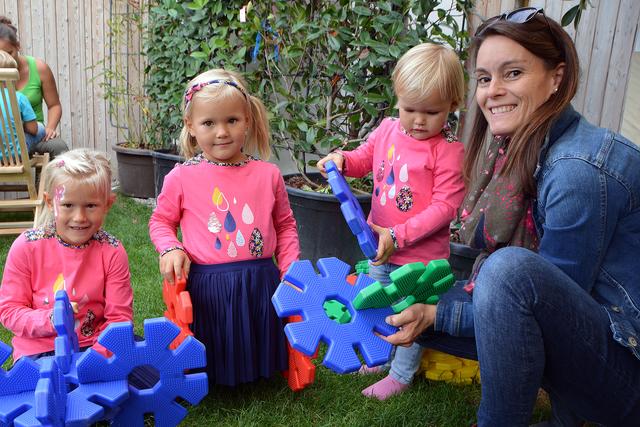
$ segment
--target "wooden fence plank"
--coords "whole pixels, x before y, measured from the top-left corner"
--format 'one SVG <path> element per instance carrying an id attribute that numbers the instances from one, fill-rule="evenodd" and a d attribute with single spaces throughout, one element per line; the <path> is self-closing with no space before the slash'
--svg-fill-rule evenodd
<path id="1" fill-rule="evenodd" d="M 614 2 L 606 2 L 606 8 L 604 4 L 599 9 L 590 64 L 589 65 L 588 77 L 585 96 L 585 104 L 582 112 L 586 119 L 592 123 L 598 124 L 600 121 L 600 115 L 602 111 L 602 103 L 604 96 L 610 61 L 611 48 L 617 20 L 619 5 Z"/>
<path id="2" fill-rule="evenodd" d="M 72 129 L 71 98 L 70 67 L 70 62 L 69 33 L 70 29 L 68 5 L 67 1 L 56 1 L 56 20 L 54 29 L 56 41 L 58 48 L 56 52 L 57 64 L 58 71 L 55 76 L 62 108 L 62 116 L 60 124 L 60 130 L 61 138 L 71 147 L 75 147 L 82 146 L 79 141 L 74 141 Z"/>
<path id="3" fill-rule="evenodd" d="M 84 65 L 81 61 L 82 38 L 79 5 L 79 0 L 68 0 L 69 22 L 69 56 L 70 96 L 71 104 L 68 119 L 70 122 L 74 146 L 82 147 L 88 145 L 85 137 L 83 119 L 83 112 L 85 109 L 82 87 L 82 80 L 84 79 L 83 66 Z"/>
<path id="4" fill-rule="evenodd" d="M 636 77 L 629 80 L 625 102 L 623 117 L 623 121 L 621 125 L 621 133 L 626 137 L 640 146 L 640 51 L 635 51 L 632 56 L 630 75 Z"/>
<path id="5" fill-rule="evenodd" d="M 46 57 L 46 53 L 44 41 L 47 35 L 45 31 L 44 21 L 45 19 L 44 12 L 44 8 L 42 0 L 31 0 L 31 49 L 28 51 L 30 55 L 40 58 L 47 62 Z"/>
<path id="6" fill-rule="evenodd" d="M 44 0 L 43 3 L 43 13 L 44 35 L 43 39 L 44 47 L 44 55 L 43 57 L 50 68 L 54 76 L 59 76 L 60 74 L 58 70 L 58 55 L 57 34 L 58 30 L 57 19 L 57 3 Z"/>
<path id="7" fill-rule="evenodd" d="M 104 58 L 105 32 L 104 34 L 105 10 L 102 0 L 93 2 L 92 16 L 102 18 L 92 20 L 92 32 L 95 36 L 92 40 L 92 54 L 91 63 L 95 65 L 91 70 L 91 88 L 93 96 L 94 113 L 92 119 L 95 130 L 94 137 L 95 148 L 101 151 L 107 151 L 106 134 L 106 118 L 105 105 L 103 97 L 103 90 L 100 85 L 104 78 L 99 77 L 100 72 L 99 67 L 95 66 Z"/>
<path id="8" fill-rule="evenodd" d="M 32 2 L 27 1 L 20 4 L 24 7 L 19 7 L 17 15 L 17 20 L 12 20 L 13 24 L 18 28 L 18 36 L 22 51 L 29 55 L 33 55 L 31 26 L 32 18 L 30 7 Z"/>
<path id="9" fill-rule="evenodd" d="M 619 130 L 624 109 L 624 102 L 630 68 L 631 56 L 633 52 L 636 33 L 638 26 L 638 19 L 640 15 L 640 3 L 636 0 L 622 0 L 619 10 L 611 51 L 611 59 L 609 65 L 600 120 L 600 126 Z"/>
<path id="10" fill-rule="evenodd" d="M 593 46 L 593 42 L 595 35 L 595 29 L 599 12 L 600 0 L 590 0 L 593 7 L 589 7 L 583 12 L 575 40 L 576 48 L 580 63 L 580 71 L 581 73 L 577 93 L 573 100 L 572 104 L 577 111 L 584 111 L 585 96 L 588 89 L 587 84 L 589 76 L 589 65 L 591 61 Z"/>

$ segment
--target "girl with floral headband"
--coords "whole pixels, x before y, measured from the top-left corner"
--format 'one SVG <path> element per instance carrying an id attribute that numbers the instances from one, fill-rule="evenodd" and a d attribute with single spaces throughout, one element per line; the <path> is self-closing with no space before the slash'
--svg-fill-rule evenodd
<path id="1" fill-rule="evenodd" d="M 77 149 L 61 154 L 44 168 L 43 176 L 45 205 L 35 228 L 25 231 L 14 242 L 8 254 L 0 288 L 0 322 L 13 333 L 14 360 L 26 355 L 33 358 L 53 354 L 54 340 L 57 335 L 51 320 L 57 290 L 66 290 L 75 312 L 76 329 L 81 349 L 94 345 L 100 333 L 112 322 L 132 321 L 132 292 L 127 254 L 121 242 L 100 228 L 116 197 L 111 190 L 111 171 L 109 161 L 104 154 L 86 149 Z"/>
<path id="2" fill-rule="evenodd" d="M 177 165 L 166 177 L 149 224 L 151 238 L 160 254 L 159 264 L 162 275 L 171 282 L 186 276 L 193 305 L 194 319 L 191 330 L 207 348 L 207 372 L 210 384 L 231 386 L 270 377 L 276 372 L 287 369 L 287 348 L 282 324 L 271 305 L 271 298 L 282 276 L 300 255 L 296 224 L 288 200 L 283 179 L 276 166 L 253 157 L 256 150 L 265 161 L 270 156 L 269 131 L 266 111 L 261 101 L 248 93 L 244 82 L 238 74 L 216 68 L 201 74 L 187 84 L 183 104 L 183 126 L 180 143 L 187 161 Z M 177 237 L 177 227 L 182 231 L 182 242 Z"/>

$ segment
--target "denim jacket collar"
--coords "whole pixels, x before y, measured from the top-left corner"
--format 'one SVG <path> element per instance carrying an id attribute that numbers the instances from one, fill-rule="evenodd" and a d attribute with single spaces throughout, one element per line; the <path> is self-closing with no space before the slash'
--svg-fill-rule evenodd
<path id="1" fill-rule="evenodd" d="M 537 180 L 548 151 L 551 146 L 566 130 L 573 122 L 580 119 L 580 116 L 571 105 L 568 105 L 560 114 L 552 125 L 550 130 L 546 136 L 540 151 L 537 164 L 534 173 L 534 179 Z"/>

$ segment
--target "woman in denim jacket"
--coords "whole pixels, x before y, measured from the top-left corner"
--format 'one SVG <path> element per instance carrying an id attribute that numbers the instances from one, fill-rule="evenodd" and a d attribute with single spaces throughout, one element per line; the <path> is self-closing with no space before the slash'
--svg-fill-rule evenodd
<path id="1" fill-rule="evenodd" d="M 482 380 L 482 397 L 477 416 L 479 426 L 527 426 L 540 386 L 550 394 L 554 417 L 551 425 L 581 425 L 584 420 L 607 425 L 640 425 L 640 267 L 640 151 L 633 143 L 610 131 L 592 126 L 569 105 L 577 90 L 580 69 L 574 44 L 565 31 L 538 8 L 525 8 L 491 18 L 479 28 L 472 42 L 471 59 L 475 64 L 476 100 L 483 114 L 477 114 L 465 161 L 468 194 L 462 205 L 460 239 L 466 243 L 484 250 L 469 283 L 457 283 L 436 306 L 416 305 L 387 320 L 402 329 L 387 339 L 390 343 L 404 345 L 416 340 L 424 346 L 479 360 Z M 488 128 L 493 136 L 487 145 L 485 135 Z"/>

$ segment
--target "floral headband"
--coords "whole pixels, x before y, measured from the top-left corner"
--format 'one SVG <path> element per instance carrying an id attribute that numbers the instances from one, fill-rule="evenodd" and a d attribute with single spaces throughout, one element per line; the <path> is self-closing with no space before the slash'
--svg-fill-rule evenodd
<path id="1" fill-rule="evenodd" d="M 225 79 L 216 79 L 212 80 L 195 84 L 188 88 L 185 92 L 184 99 L 185 97 L 185 107 L 189 104 L 194 94 L 200 90 L 204 87 L 214 84 L 225 84 L 234 87 L 240 91 L 247 100 L 247 95 L 242 87 L 235 82 L 231 80 Z"/>

